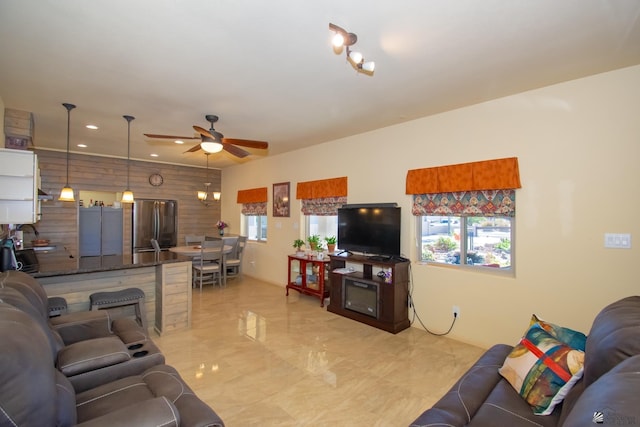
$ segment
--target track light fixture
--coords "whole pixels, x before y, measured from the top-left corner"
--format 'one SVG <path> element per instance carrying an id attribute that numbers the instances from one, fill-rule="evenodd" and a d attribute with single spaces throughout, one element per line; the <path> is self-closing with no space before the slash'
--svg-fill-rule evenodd
<path id="1" fill-rule="evenodd" d="M 357 71 L 367 74 L 373 74 L 375 67 L 375 63 L 372 61 L 365 62 L 363 55 L 357 51 L 352 51 L 351 48 L 357 41 L 357 35 L 353 33 L 348 32 L 335 24 L 329 23 L 329 29 L 335 32 L 332 42 L 334 48 L 339 49 L 345 48 L 347 59 Z"/>

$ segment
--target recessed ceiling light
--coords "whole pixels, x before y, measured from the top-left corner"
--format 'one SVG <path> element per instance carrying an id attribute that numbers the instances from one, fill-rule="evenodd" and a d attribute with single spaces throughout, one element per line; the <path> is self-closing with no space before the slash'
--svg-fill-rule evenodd
<path id="1" fill-rule="evenodd" d="M 98 128 L 98 126 L 90 124 L 86 125 L 86 128 L 93 130 L 97 130 Z"/>
<path id="2" fill-rule="evenodd" d="M 83 148 L 87 148 L 87 145 L 82 143 L 78 144 L 77 143 L 77 147 Z"/>
<path id="3" fill-rule="evenodd" d="M 150 154 L 151 157 L 159 157 L 159 155 L 155 153 Z"/>
<path id="4" fill-rule="evenodd" d="M 184 144 L 184 141 L 180 140 L 175 140 L 174 142 L 177 144 Z"/>

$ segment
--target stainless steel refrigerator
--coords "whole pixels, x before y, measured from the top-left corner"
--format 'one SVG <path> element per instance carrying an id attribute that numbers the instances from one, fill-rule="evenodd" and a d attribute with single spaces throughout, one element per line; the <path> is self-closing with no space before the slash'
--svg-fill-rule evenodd
<path id="1" fill-rule="evenodd" d="M 177 245 L 177 201 L 173 200 L 160 200 L 136 199 L 134 203 L 133 212 L 133 252 L 145 252 L 154 250 L 151 244 L 151 239 L 156 239 L 159 243 L 161 249 L 166 249 Z"/>

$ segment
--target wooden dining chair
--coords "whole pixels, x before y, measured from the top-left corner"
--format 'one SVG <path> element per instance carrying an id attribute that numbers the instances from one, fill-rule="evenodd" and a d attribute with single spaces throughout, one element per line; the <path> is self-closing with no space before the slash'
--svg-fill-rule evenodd
<path id="1" fill-rule="evenodd" d="M 232 277 L 241 276 L 242 272 L 242 264 L 243 254 L 246 243 L 247 237 L 245 236 L 239 236 L 237 239 L 234 250 L 233 250 L 226 256 L 225 261 L 225 266 L 227 270 L 227 277 Z"/>
<path id="2" fill-rule="evenodd" d="M 185 243 L 187 246 L 194 245 L 200 245 L 204 240 L 205 242 L 205 236 L 203 235 L 185 235 Z"/>
<path id="3" fill-rule="evenodd" d="M 203 235 L 185 235 L 185 243 L 187 246 L 191 246 L 200 245 L 205 241 L 205 236 Z M 192 262 L 194 265 L 198 263 L 200 259 L 199 256 L 195 256 L 197 257 L 192 257 Z"/>
<path id="4" fill-rule="evenodd" d="M 200 259 L 192 264 L 194 284 L 199 283 L 200 290 L 201 292 L 203 283 L 211 283 L 215 285 L 216 277 L 220 286 L 226 283 L 226 275 L 223 267 L 224 263 L 223 241 L 219 240 L 217 241 L 202 241 L 199 258 Z"/>

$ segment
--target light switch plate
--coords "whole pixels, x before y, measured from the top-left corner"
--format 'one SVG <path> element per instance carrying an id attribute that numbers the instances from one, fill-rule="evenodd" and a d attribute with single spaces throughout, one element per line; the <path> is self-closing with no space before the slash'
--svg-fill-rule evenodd
<path id="1" fill-rule="evenodd" d="M 631 234 L 627 233 L 605 233 L 604 244 L 605 248 L 616 248 L 631 249 Z"/>

